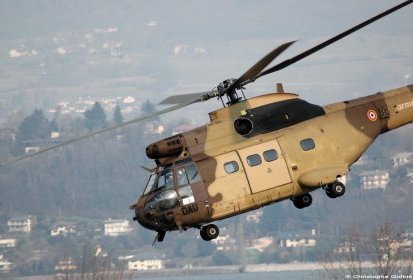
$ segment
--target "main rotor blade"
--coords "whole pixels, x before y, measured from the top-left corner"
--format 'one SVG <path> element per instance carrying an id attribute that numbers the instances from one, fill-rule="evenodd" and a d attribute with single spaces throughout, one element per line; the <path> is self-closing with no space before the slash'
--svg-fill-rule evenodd
<path id="1" fill-rule="evenodd" d="M 204 96 L 205 96 L 211 93 L 211 91 L 207 91 L 209 92 L 202 92 L 186 94 L 179 95 L 175 95 L 168 97 L 160 102 L 159 104 L 161 105 L 178 104 L 183 104 L 187 102 L 189 101 L 187 100 L 193 100 L 193 103 L 200 101 L 202 101 L 201 97 Z"/>
<path id="2" fill-rule="evenodd" d="M 396 11 L 412 3 L 413 3 L 413 0 L 409 0 L 402 3 L 375 16 L 347 30 L 343 32 L 304 52 L 292 58 L 286 60 L 264 71 L 256 77 L 256 79 L 271 73 L 278 71 L 291 65 L 316 52 L 343 38 L 368 25 Z"/>
<path id="3" fill-rule="evenodd" d="M 0 166 L 4 166 L 9 165 L 27 158 L 35 156 L 46 152 L 52 150 L 74 143 L 94 136 L 100 134 L 114 130 L 136 123 L 176 110 L 187 106 L 198 101 L 198 99 L 194 100 L 191 100 L 184 103 L 161 110 L 148 115 L 136 118 L 122 123 L 117 125 L 106 128 L 78 137 L 69 140 L 56 145 L 51 146 L 40 150 L 36 152 L 14 159 L 3 164 L 0 164 Z"/>
<path id="4" fill-rule="evenodd" d="M 234 89 L 238 87 L 242 83 L 248 80 L 252 80 L 267 66 L 278 56 L 286 49 L 296 41 L 285 43 L 279 46 L 273 50 L 265 56 L 255 64 L 236 80 L 231 86 Z M 202 92 L 187 94 L 170 96 L 158 103 L 162 105 L 169 104 L 180 104 L 184 103 L 188 100 L 197 99 L 198 97 L 198 102 L 207 100 L 212 97 L 215 96 L 213 91 L 206 92 Z"/>
<path id="5" fill-rule="evenodd" d="M 237 87 L 244 82 L 248 80 L 254 80 L 256 76 L 260 74 L 260 72 L 264 69 L 278 56 L 296 41 L 292 41 L 283 44 L 279 46 L 273 50 L 265 56 L 249 69 L 242 75 L 236 80 L 232 86 L 236 88 Z"/>

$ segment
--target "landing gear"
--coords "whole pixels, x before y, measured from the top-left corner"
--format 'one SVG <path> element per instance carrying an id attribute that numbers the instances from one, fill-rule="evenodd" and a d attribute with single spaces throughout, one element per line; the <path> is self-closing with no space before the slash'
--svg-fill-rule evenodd
<path id="1" fill-rule="evenodd" d="M 212 224 L 205 226 L 200 229 L 200 235 L 203 240 L 208 241 L 209 241 L 218 237 L 219 233 L 219 230 L 217 226 L 213 224 Z"/>
<path id="2" fill-rule="evenodd" d="M 344 195 L 345 191 L 345 187 L 343 183 L 339 182 L 335 182 L 331 184 L 330 184 L 325 187 L 326 195 L 331 198 L 336 198 L 341 196 Z"/>
<path id="3" fill-rule="evenodd" d="M 299 209 L 302 209 L 310 206 L 312 202 L 312 196 L 308 193 L 300 196 L 298 196 L 292 199 L 293 202 L 295 207 Z"/>

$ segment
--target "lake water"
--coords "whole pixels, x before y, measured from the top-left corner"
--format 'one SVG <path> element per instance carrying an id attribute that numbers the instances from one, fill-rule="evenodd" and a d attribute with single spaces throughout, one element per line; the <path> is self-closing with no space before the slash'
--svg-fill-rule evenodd
<path id="1" fill-rule="evenodd" d="M 320 279 L 319 275 L 320 271 L 284 271 L 282 272 L 260 272 L 238 273 L 219 274 L 199 275 L 178 276 L 168 277 L 139 277 L 133 279 L 162 280 L 252 280 L 250 279 L 257 280 L 304 280 L 308 279 L 313 280 Z"/>

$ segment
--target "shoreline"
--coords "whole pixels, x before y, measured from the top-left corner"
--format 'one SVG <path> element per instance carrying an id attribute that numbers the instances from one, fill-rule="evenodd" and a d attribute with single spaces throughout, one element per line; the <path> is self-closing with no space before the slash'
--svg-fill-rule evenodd
<path id="1" fill-rule="evenodd" d="M 305 271 L 321 271 L 326 269 L 321 262 L 297 262 L 295 263 L 286 263 L 252 264 L 244 266 L 237 265 L 223 266 L 218 266 L 196 267 L 188 269 L 174 268 L 170 268 L 158 270 L 140 271 L 133 271 L 127 270 L 123 271 L 123 276 L 128 279 L 132 279 L 142 277 L 168 277 L 175 276 L 196 275 L 219 274 L 242 273 L 282 272 Z M 58 274 L 54 274 L 50 275 L 37 275 L 13 278 L 13 279 L 30 280 L 53 280 L 60 279 Z M 328 268 L 331 269 L 337 268 L 338 269 L 345 269 L 352 264 L 345 262 L 335 262 L 333 263 L 328 263 Z M 374 263 L 365 261 L 359 264 L 363 268 L 371 268 L 375 266 Z M 72 279 L 80 279 L 82 275 L 78 274 L 74 274 Z M 408 265 L 408 261 L 406 261 L 406 265 Z"/>

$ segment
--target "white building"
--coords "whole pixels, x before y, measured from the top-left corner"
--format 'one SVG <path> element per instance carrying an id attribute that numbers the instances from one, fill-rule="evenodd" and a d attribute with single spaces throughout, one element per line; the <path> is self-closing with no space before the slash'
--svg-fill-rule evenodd
<path id="1" fill-rule="evenodd" d="M 7 221 L 7 225 L 9 229 L 9 232 L 29 232 L 32 230 L 33 224 L 33 220 L 32 216 L 28 215 L 30 216 L 13 217 L 11 218 Z"/>
<path id="2" fill-rule="evenodd" d="M 255 239 L 251 242 L 251 246 L 247 247 L 247 249 L 254 249 L 260 251 L 258 252 L 262 252 L 273 243 L 274 239 L 273 237 L 263 237 L 261 238 Z"/>
<path id="3" fill-rule="evenodd" d="M 13 238 L 1 238 L 0 241 L 0 249 L 3 248 L 12 248 L 16 246 L 16 242 L 17 240 Z"/>
<path id="4" fill-rule="evenodd" d="M 335 249 L 334 247 L 334 252 L 339 254 L 344 253 L 346 253 L 355 252 L 356 250 L 357 249 L 355 244 L 354 244 L 350 242 L 346 241 L 342 243 L 340 243 Z"/>
<path id="5" fill-rule="evenodd" d="M 235 243 L 235 239 L 230 237 L 227 233 L 226 235 L 220 235 L 216 238 L 211 240 L 210 242 L 216 245 L 216 250 L 221 251 L 228 251 L 233 249 Z"/>
<path id="6" fill-rule="evenodd" d="M 396 167 L 407 164 L 412 162 L 413 156 L 413 152 L 401 152 L 403 153 L 398 153 L 392 156 L 391 158 L 393 161 L 393 166 Z"/>
<path id="7" fill-rule="evenodd" d="M 360 176 L 361 187 L 364 189 L 368 190 L 373 189 L 382 189 L 384 190 L 387 186 L 389 182 L 390 177 L 388 171 L 386 170 L 375 170 L 373 171 L 366 171 L 361 173 Z"/>
<path id="8" fill-rule="evenodd" d="M 312 238 L 286 238 L 284 239 L 280 239 L 279 242 L 279 246 L 282 247 L 292 248 L 299 247 L 315 247 L 316 245 L 316 240 Z"/>
<path id="9" fill-rule="evenodd" d="M 115 236 L 124 235 L 130 233 L 132 230 L 132 228 L 129 221 L 125 219 L 109 219 L 104 221 L 104 235 L 111 236 Z"/>
<path id="10" fill-rule="evenodd" d="M 158 259 L 154 258 L 154 259 L 134 260 L 129 260 L 128 263 L 128 270 L 137 270 L 141 271 L 152 270 L 160 270 L 164 268 L 164 262 L 162 259 Z"/>
<path id="11" fill-rule="evenodd" d="M 4 273 L 9 272 L 12 268 L 12 263 L 7 260 L 3 258 L 3 255 L 0 255 L 0 273 L 2 272 Z"/>
<path id="12" fill-rule="evenodd" d="M 70 233 L 76 233 L 76 225 L 71 223 L 59 223 L 52 226 L 50 233 L 51 236 L 65 236 Z"/>
<path id="13" fill-rule="evenodd" d="M 66 258 L 61 261 L 58 262 L 55 267 L 55 271 L 73 271 L 77 269 L 77 267 L 74 262 L 74 260 L 70 257 L 68 258 Z"/>
<path id="14" fill-rule="evenodd" d="M 259 209 L 248 213 L 246 216 L 246 218 L 247 222 L 251 223 L 251 222 L 255 223 L 259 223 L 261 218 L 263 214 L 263 210 L 261 209 Z"/>

